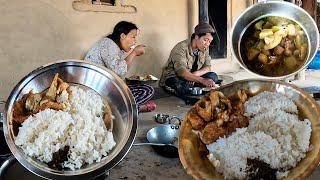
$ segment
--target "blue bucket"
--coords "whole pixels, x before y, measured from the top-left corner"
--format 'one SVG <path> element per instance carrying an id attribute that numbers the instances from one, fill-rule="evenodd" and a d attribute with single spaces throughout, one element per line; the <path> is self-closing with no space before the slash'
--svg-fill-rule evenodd
<path id="1" fill-rule="evenodd" d="M 320 69 L 320 50 L 318 50 L 315 56 L 308 66 L 308 69 Z"/>

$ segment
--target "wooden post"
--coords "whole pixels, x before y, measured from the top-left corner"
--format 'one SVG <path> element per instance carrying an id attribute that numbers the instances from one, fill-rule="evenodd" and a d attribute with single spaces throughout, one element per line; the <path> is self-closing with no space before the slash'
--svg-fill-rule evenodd
<path id="1" fill-rule="evenodd" d="M 302 8 L 307 11 L 310 15 L 315 21 L 316 23 L 317 21 L 317 0 L 301 0 L 302 2 Z M 303 70 L 296 75 L 295 74 L 295 79 L 301 80 L 305 80 L 305 69 Z"/>
<path id="2" fill-rule="evenodd" d="M 316 20 L 317 0 L 302 0 L 302 8 L 306 10 L 314 19 L 315 20 Z"/>
<path id="3" fill-rule="evenodd" d="M 199 0 L 199 8 L 200 6 L 199 13 L 199 22 L 205 22 L 209 23 L 208 7 L 208 0 Z"/>
<path id="4" fill-rule="evenodd" d="M 316 16 L 316 20 L 319 31 L 320 31 L 320 2 L 318 3 L 317 1 L 317 8 L 316 13 L 317 11 Z"/>

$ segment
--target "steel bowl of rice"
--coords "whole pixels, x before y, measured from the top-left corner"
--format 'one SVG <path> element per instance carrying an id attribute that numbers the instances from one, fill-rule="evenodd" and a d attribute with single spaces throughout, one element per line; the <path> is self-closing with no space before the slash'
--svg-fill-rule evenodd
<path id="1" fill-rule="evenodd" d="M 47 179 L 89 179 L 102 176 L 123 159 L 133 144 L 137 128 L 137 111 L 134 99 L 124 81 L 111 71 L 103 67 L 79 60 L 63 60 L 42 66 L 25 76 L 15 87 L 11 92 L 5 106 L 3 128 L 7 143 L 13 155 L 27 169 L 37 175 Z"/>
<path id="2" fill-rule="evenodd" d="M 179 141 L 179 156 L 182 163 L 188 174 L 192 175 L 196 179 L 306 179 L 318 165 L 320 160 L 320 110 L 319 106 L 311 96 L 295 86 L 284 82 L 273 80 L 250 79 L 248 80 L 236 81 L 232 83 L 213 90 L 201 99 L 189 110 L 181 126 Z"/>

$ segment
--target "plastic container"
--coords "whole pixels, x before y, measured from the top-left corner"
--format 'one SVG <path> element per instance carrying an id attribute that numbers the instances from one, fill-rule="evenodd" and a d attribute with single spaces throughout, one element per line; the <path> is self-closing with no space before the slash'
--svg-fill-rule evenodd
<path id="1" fill-rule="evenodd" d="M 320 51 L 319 49 L 315 56 L 311 62 L 308 66 L 308 69 L 320 69 Z"/>

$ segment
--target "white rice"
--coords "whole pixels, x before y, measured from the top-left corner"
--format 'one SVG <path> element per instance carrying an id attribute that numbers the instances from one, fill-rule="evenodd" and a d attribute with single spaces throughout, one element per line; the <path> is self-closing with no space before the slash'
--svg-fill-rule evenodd
<path id="1" fill-rule="evenodd" d="M 227 138 L 220 138 L 215 142 L 207 146 L 210 153 L 209 159 L 218 171 L 224 175 L 225 179 L 246 179 L 248 167 L 247 166 L 247 159 L 257 159 L 270 165 L 271 168 L 279 169 L 283 170 L 277 172 L 277 178 L 281 178 L 286 176 L 288 172 L 287 170 L 296 166 L 299 161 L 306 156 L 306 152 L 309 150 L 311 131 L 311 124 L 309 120 L 300 121 L 296 114 L 291 114 L 284 111 L 284 109 L 292 111 L 297 109 L 296 105 L 289 99 L 284 96 L 277 93 L 271 93 L 275 96 L 282 99 L 282 105 L 277 105 L 278 101 L 274 99 L 269 103 L 266 98 L 270 98 L 271 94 L 261 93 L 262 94 L 259 98 L 260 94 L 249 99 L 256 102 L 246 102 L 246 115 L 251 114 L 256 114 L 253 118 L 250 119 L 248 127 L 237 129 L 232 135 Z M 285 104 L 291 106 L 288 108 L 284 108 Z M 265 104 L 267 102 L 270 107 L 266 108 Z"/>
<path id="2" fill-rule="evenodd" d="M 242 129 L 237 129 L 237 131 L 227 138 L 220 138 L 214 143 L 206 146 L 210 152 L 209 159 L 216 162 L 214 164 L 217 171 L 223 174 L 226 179 L 234 179 L 232 178 L 241 179 L 245 179 L 247 176 L 246 169 L 247 171 L 247 158 L 253 159 L 260 156 L 260 155 L 265 156 L 273 157 L 273 150 L 279 147 L 279 143 L 274 139 L 270 136 L 262 132 L 251 133 L 247 132 L 247 128 L 240 128 Z M 264 151 L 259 151 L 258 149 L 262 149 Z"/>
<path id="3" fill-rule="evenodd" d="M 244 104 L 246 110 L 245 114 L 248 118 L 249 117 L 256 115 L 256 114 L 268 111 L 271 109 L 280 109 L 287 112 L 292 113 L 298 113 L 298 111 L 296 106 L 293 101 L 284 95 L 280 93 L 266 91 L 252 97 L 247 101 Z"/>
<path id="4" fill-rule="evenodd" d="M 261 131 L 269 135 L 273 138 L 278 140 L 280 142 L 287 143 L 289 145 L 283 148 L 288 148 L 288 146 L 295 146 L 298 150 L 304 152 L 308 151 L 309 145 L 309 141 L 311 134 L 311 124 L 309 120 L 305 119 L 304 121 L 300 121 L 297 115 L 287 113 L 283 111 L 279 110 L 270 110 L 270 111 L 263 113 L 257 115 L 251 119 L 248 128 L 249 132 Z M 282 138 L 289 138 L 293 137 L 289 141 Z M 295 164 L 288 164 L 288 166 L 295 166 Z M 291 149 L 286 149 L 289 150 Z"/>
<path id="5" fill-rule="evenodd" d="M 19 129 L 19 132 L 15 140 L 15 144 L 21 147 L 25 154 L 47 163 L 52 161 L 52 154 L 60 149 L 62 149 L 66 146 L 70 147 L 68 155 L 68 160 L 63 163 L 63 167 L 67 167 L 73 170 L 78 169 L 85 163 L 90 164 L 101 161 L 101 158 L 106 157 L 110 151 L 116 144 L 114 140 L 112 132 L 107 131 L 102 118 L 104 106 L 101 97 L 97 95 L 92 91 L 87 91 L 75 86 L 71 86 L 72 94 L 70 101 L 71 108 L 66 111 L 58 111 L 47 109 L 29 117 L 22 125 Z"/>
<path id="6" fill-rule="evenodd" d="M 19 132 L 15 140 L 15 144 L 21 147 L 24 153 L 32 157 L 35 157 L 41 161 L 46 162 L 50 162 L 52 159 L 52 154 L 67 145 L 66 140 L 68 138 L 66 135 L 69 130 L 74 123 L 74 120 L 70 114 L 66 112 L 60 111 L 56 111 L 51 109 L 47 109 L 29 117 L 22 125 L 23 126 L 19 128 Z"/>

